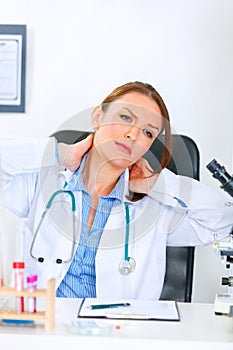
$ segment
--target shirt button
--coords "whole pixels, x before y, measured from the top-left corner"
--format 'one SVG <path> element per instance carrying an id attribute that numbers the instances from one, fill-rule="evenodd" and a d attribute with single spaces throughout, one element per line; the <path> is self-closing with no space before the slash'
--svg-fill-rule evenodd
<path id="1" fill-rule="evenodd" d="M 102 264 L 103 262 L 103 258 L 102 257 L 98 257 L 98 263 Z"/>

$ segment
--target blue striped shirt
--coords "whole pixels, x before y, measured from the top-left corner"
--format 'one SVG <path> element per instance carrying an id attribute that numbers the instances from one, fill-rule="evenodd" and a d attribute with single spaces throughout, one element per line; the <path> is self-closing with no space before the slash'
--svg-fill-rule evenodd
<path id="1" fill-rule="evenodd" d="M 80 240 L 72 262 L 56 293 L 57 297 L 75 297 L 79 298 L 90 297 L 96 297 L 96 285 L 95 262 L 96 253 L 103 230 L 113 206 L 118 206 L 122 203 L 124 191 L 124 172 L 115 187 L 108 196 L 100 196 L 96 210 L 94 221 L 91 230 L 88 232 L 88 224 L 87 226 L 89 212 L 91 207 L 92 200 L 83 182 L 82 173 L 86 159 L 86 155 L 85 155 L 79 168 L 73 175 L 71 182 L 69 185 L 69 190 L 82 192 L 82 226 Z"/>

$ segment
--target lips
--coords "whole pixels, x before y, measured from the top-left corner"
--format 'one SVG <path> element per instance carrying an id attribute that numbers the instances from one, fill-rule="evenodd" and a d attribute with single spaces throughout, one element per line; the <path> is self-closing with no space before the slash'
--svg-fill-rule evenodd
<path id="1" fill-rule="evenodd" d="M 122 143 L 116 142 L 115 143 L 120 151 L 122 151 L 124 154 L 131 155 L 132 151 L 131 148 Z"/>

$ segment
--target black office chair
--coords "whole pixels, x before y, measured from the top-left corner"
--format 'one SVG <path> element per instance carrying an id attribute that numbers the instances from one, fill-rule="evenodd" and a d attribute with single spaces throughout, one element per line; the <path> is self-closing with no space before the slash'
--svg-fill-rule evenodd
<path id="1" fill-rule="evenodd" d="M 182 302 L 191 302 L 192 296 L 193 274 L 195 247 L 167 247 L 166 252 L 166 273 L 163 288 L 160 299 L 163 300 L 174 300 Z M 200 159 L 198 147 L 194 141 L 186 135 L 172 135 L 173 145 L 172 157 L 167 167 L 176 174 L 187 176 L 199 180 L 200 166 Z M 148 155 L 144 155 L 153 167 L 153 161 L 155 167 L 158 166 L 159 159 L 161 158 L 163 147 L 164 137 L 161 135 L 153 144 Z"/>
<path id="2" fill-rule="evenodd" d="M 195 251 L 195 247 L 167 247 L 166 256 L 166 274 L 160 300 L 175 300 L 181 302 L 191 302 L 192 293 L 193 277 L 194 255 Z M 172 157 L 167 167 L 176 174 L 183 175 L 199 180 L 199 152 L 196 143 L 189 137 L 182 135 L 176 135 L 172 135 L 173 145 Z M 89 132 L 85 131 L 69 130 L 62 130 L 50 135 L 55 137 L 58 142 L 62 142 L 70 144 L 80 141 L 88 136 Z M 157 168 L 159 164 L 163 149 L 164 137 L 162 134 L 153 144 L 150 149 L 145 155 L 145 157 L 153 168 Z"/>

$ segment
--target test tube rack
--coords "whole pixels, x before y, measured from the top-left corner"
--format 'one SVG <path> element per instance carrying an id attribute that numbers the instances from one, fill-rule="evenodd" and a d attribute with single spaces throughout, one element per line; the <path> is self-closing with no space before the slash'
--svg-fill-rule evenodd
<path id="1" fill-rule="evenodd" d="M 5 287 L 0 287 L 0 296 L 4 296 L 27 297 L 42 297 L 46 298 L 45 311 L 37 311 L 33 313 L 26 312 L 18 313 L 14 311 L 10 310 L 0 310 L 0 319 L 17 320 L 29 320 L 29 321 L 33 320 L 37 321 L 41 320 L 45 321 L 45 331 L 49 331 L 54 328 L 55 320 L 55 278 L 48 281 L 46 289 L 37 289 L 33 292 L 29 292 L 26 288 L 21 291 L 17 291 L 13 288 Z"/>

